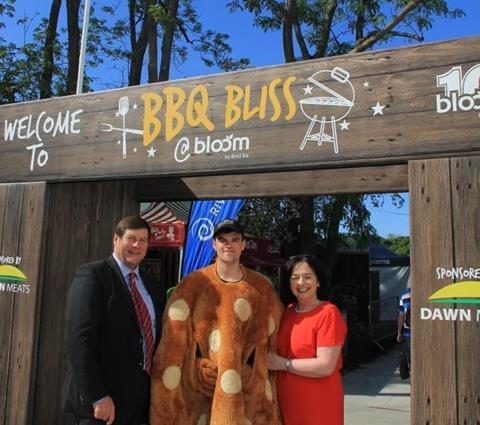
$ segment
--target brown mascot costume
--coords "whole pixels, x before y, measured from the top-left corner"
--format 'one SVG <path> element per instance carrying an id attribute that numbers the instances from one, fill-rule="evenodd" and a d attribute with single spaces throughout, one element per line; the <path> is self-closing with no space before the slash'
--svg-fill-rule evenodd
<path id="1" fill-rule="evenodd" d="M 150 425 L 275 425 L 281 423 L 272 373 L 268 371 L 266 359 L 268 351 L 276 351 L 276 337 L 282 312 L 282 306 L 269 280 L 262 275 L 239 264 L 240 255 L 245 246 L 243 230 L 236 221 L 227 221 L 219 224 L 213 236 L 213 245 L 218 257 L 214 264 L 190 274 L 182 280 L 169 300 L 164 316 L 162 340 L 155 356 L 152 374 L 152 397 L 150 415 Z"/>

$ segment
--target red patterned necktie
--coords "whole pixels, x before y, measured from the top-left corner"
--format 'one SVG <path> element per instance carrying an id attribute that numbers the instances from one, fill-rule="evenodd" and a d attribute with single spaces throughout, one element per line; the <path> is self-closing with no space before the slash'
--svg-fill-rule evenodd
<path id="1" fill-rule="evenodd" d="M 138 290 L 137 285 L 136 274 L 132 271 L 129 275 L 129 282 L 133 301 L 139 325 L 143 334 L 145 343 L 145 365 L 144 369 L 149 373 L 150 373 L 153 356 L 154 344 L 154 340 L 153 336 L 151 318 L 146 305 Z"/>

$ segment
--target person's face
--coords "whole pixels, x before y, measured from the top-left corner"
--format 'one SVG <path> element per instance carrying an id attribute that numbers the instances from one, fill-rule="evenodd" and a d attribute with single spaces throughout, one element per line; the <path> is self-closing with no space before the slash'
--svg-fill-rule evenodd
<path id="1" fill-rule="evenodd" d="M 300 303 L 307 304 L 314 303 L 317 299 L 317 289 L 319 282 L 316 275 L 307 262 L 301 261 L 294 265 L 290 280 L 290 289 Z"/>
<path id="2" fill-rule="evenodd" d="M 242 236 L 239 232 L 231 232 L 229 233 L 220 233 L 217 237 L 213 239 L 213 247 L 217 255 L 217 259 L 226 263 L 234 263 L 239 261 L 241 254 L 245 247 L 245 241 Z"/>
<path id="3" fill-rule="evenodd" d="M 122 237 L 120 237 L 116 234 L 114 234 L 113 242 L 115 255 L 128 267 L 132 269 L 139 265 L 145 256 L 148 248 L 149 235 L 147 229 L 141 228 L 143 229 L 127 229 Z"/>

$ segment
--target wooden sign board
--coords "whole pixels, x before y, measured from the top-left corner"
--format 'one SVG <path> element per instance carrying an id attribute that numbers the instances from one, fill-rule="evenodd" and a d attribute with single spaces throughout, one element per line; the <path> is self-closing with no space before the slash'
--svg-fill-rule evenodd
<path id="1" fill-rule="evenodd" d="M 51 181 L 159 176 L 176 176 L 263 171 L 278 171 L 403 163 L 412 158 L 432 158 L 480 151 L 480 58 L 480 36 L 440 43 L 344 56 L 224 74 L 4 106 L 0 107 L 0 182 L 47 180 Z"/>

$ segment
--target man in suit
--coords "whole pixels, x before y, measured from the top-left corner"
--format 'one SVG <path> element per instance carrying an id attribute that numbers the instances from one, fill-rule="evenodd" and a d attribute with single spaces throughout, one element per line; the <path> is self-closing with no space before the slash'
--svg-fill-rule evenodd
<path id="1" fill-rule="evenodd" d="M 106 424 L 123 425 L 138 425 L 148 423 L 148 414 L 150 395 L 150 371 L 153 352 L 159 340 L 161 329 L 161 316 L 165 301 L 163 287 L 146 275 L 139 272 L 139 265 L 147 253 L 150 231 L 149 224 L 138 216 L 124 217 L 116 227 L 113 237 L 113 254 L 104 260 L 82 265 L 77 272 L 68 296 L 66 315 L 66 347 L 67 373 L 64 398 L 65 411 L 73 413 L 76 423 L 80 425 Z"/>

